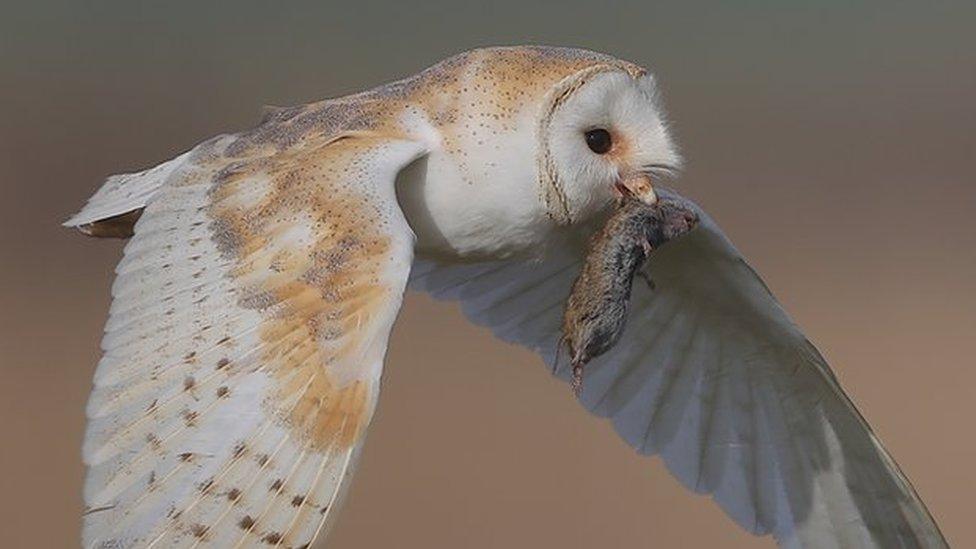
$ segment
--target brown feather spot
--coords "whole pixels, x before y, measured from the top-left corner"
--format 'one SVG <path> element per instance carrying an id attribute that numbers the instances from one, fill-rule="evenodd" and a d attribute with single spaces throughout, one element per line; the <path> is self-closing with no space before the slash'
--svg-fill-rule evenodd
<path id="1" fill-rule="evenodd" d="M 212 478 L 200 483 L 199 488 L 200 492 L 205 494 L 209 493 L 213 485 L 214 481 Z"/>
<path id="2" fill-rule="evenodd" d="M 194 537 L 203 538 L 207 531 L 207 527 L 199 523 L 195 523 L 190 526 L 190 531 Z"/>
<path id="3" fill-rule="evenodd" d="M 255 523 L 254 519 L 248 515 L 246 515 L 238 522 L 239 528 L 246 530 L 252 528 Z"/>
<path id="4" fill-rule="evenodd" d="M 237 488 L 232 488 L 227 494 L 228 499 L 231 501 L 235 501 L 240 497 L 241 493 L 241 491 Z"/>
<path id="5" fill-rule="evenodd" d="M 217 389 L 216 394 L 217 398 L 222 398 L 226 396 L 229 392 L 229 391 L 228 387 L 224 386 L 222 386 Z"/>
<path id="6" fill-rule="evenodd" d="M 233 458 L 238 458 L 243 455 L 247 448 L 245 444 L 242 442 L 236 445 L 233 450 Z"/>
<path id="7" fill-rule="evenodd" d="M 189 452 L 185 452 L 178 455 L 178 459 L 182 462 L 188 462 L 192 460 L 194 455 L 194 454 Z"/>
<path id="8" fill-rule="evenodd" d="M 198 412 L 187 409 L 183 411 L 182 416 L 187 427 L 192 427 L 196 425 L 196 421 L 199 415 Z"/>
<path id="9" fill-rule="evenodd" d="M 304 503 L 305 499 L 305 495 L 296 495 L 291 501 L 291 505 L 295 507 L 299 507 L 300 506 Z"/>
<path id="10" fill-rule="evenodd" d="M 230 362 L 229 358 L 224 357 L 226 358 L 222 358 L 217 362 L 216 367 L 216 369 L 219 370 L 225 368 Z"/>
<path id="11" fill-rule="evenodd" d="M 195 378 L 192 376 L 188 376 L 184 379 L 183 386 L 185 391 L 188 391 L 192 389 L 195 385 Z"/>
<path id="12" fill-rule="evenodd" d="M 274 491 L 276 492 L 280 490 L 283 485 L 283 480 L 281 479 L 277 479 L 271 484 L 270 489 L 270 491 Z"/>
<path id="13" fill-rule="evenodd" d="M 146 440 L 147 442 L 153 450 L 159 450 L 161 447 L 161 441 L 157 435 L 153 433 L 146 434 Z"/>
<path id="14" fill-rule="evenodd" d="M 270 545 L 275 545 L 282 539 L 282 535 L 277 532 L 270 532 L 262 538 L 264 542 Z"/>
<path id="15" fill-rule="evenodd" d="M 268 462 L 270 458 L 267 454 L 261 454 L 257 457 L 257 461 L 260 466 L 265 466 Z"/>

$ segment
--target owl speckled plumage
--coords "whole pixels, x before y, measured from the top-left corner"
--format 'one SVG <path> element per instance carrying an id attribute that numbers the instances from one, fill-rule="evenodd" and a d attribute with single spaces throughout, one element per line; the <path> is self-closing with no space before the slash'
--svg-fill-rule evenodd
<path id="1" fill-rule="evenodd" d="M 440 297 L 458 299 L 472 320 L 548 356 L 558 336 L 560 305 L 578 268 L 589 224 L 621 193 L 654 202 L 653 175 L 679 166 L 650 74 L 638 66 L 597 53 L 559 47 L 482 48 L 450 58 L 412 77 L 355 95 L 269 112 L 253 130 L 215 137 L 152 170 L 111 177 L 68 224 L 94 236 L 130 236 L 118 273 L 90 403 L 83 456 L 87 467 L 83 540 L 85 547 L 306 547 L 334 520 L 375 406 L 388 337 L 408 283 Z M 737 522 L 756 533 L 773 533 L 784 545 L 824 539 L 937 546 L 942 537 L 911 487 L 857 414 L 822 361 L 714 224 L 702 214 L 702 226 L 659 259 L 654 302 L 636 295 L 627 337 L 593 365 L 593 378 L 580 398 L 586 407 L 611 418 L 623 437 L 643 452 L 661 452 L 672 471 L 694 490 L 709 492 Z M 712 425 L 707 420 L 716 406 L 726 410 Z"/>

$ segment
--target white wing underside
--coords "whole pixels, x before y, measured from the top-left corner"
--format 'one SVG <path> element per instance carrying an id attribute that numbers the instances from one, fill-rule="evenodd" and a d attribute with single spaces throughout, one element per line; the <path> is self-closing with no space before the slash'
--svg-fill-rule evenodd
<path id="1" fill-rule="evenodd" d="M 945 547 L 945 541 L 911 486 L 841 389 L 826 363 L 711 219 L 697 208 L 703 220 L 697 230 L 651 255 L 648 268 L 657 288 L 652 292 L 645 284 L 636 283 L 626 332 L 615 348 L 587 365 L 581 401 L 591 412 L 609 419 L 621 437 L 641 453 L 661 455 L 671 472 L 690 490 L 711 494 L 724 511 L 742 527 L 756 534 L 772 533 L 782 546 L 793 547 Z M 538 263 L 512 262 L 455 266 L 417 259 L 410 284 L 439 298 L 458 300 L 471 321 L 490 328 L 501 339 L 528 347 L 552 364 L 559 334 L 563 304 L 580 266 L 582 239 L 566 239 Z M 558 377 L 569 379 L 568 368 L 562 368 Z"/>

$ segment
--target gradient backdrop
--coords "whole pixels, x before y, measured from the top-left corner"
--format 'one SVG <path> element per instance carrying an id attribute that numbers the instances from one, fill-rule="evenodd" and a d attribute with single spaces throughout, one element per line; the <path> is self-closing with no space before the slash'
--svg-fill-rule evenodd
<path id="1" fill-rule="evenodd" d="M 77 545 L 83 470 L 79 457 L 86 402 L 120 242 L 84 239 L 57 226 L 111 173 L 140 169 L 169 158 L 208 136 L 254 124 L 262 104 L 288 105 L 352 92 L 417 71 L 449 54 L 478 45 L 542 43 L 595 48 L 646 65 L 658 73 L 689 166 L 677 187 L 698 200 L 717 218 L 827 357 L 848 390 L 902 465 L 956 547 L 976 547 L 973 494 L 976 489 L 976 361 L 973 357 L 976 323 L 976 42 L 972 32 L 976 3 L 752 2 L 692 6 L 687 2 L 638 2 L 609 6 L 602 2 L 426 2 L 417 8 L 391 0 L 383 3 L 291 4 L 248 2 L 26 2 L 0 10 L 0 486 L 0 546 L 68 548 Z M 331 539 L 336 547 L 769 547 L 773 543 L 743 534 L 707 498 L 686 493 L 656 459 L 639 458 L 600 420 L 589 417 L 532 354 L 494 341 L 486 331 L 469 326 L 453 306 L 410 294 L 393 335 L 381 402 L 351 494 Z"/>

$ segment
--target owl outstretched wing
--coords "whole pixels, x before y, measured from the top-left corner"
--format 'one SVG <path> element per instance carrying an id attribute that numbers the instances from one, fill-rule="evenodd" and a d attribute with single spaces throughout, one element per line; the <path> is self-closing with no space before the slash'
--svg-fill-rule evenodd
<path id="1" fill-rule="evenodd" d="M 916 492 L 840 386 L 821 355 L 792 322 L 765 285 L 712 220 L 691 203 L 702 219 L 698 229 L 652 254 L 649 268 L 656 290 L 636 283 L 628 323 L 620 342 L 611 351 L 588 364 L 581 401 L 592 413 L 609 418 L 619 435 L 642 454 L 660 454 L 671 472 L 689 489 L 710 495 L 741 526 L 756 534 L 772 533 L 781 545 L 791 547 L 946 547 L 946 542 Z M 458 267 L 418 259 L 410 284 L 439 298 L 459 300 L 466 315 L 476 323 L 490 328 L 499 338 L 534 349 L 551 365 L 557 348 L 563 304 L 580 267 L 583 238 L 569 238 L 538 262 L 511 261 Z M 568 380 L 568 367 L 558 373 Z M 662 190 L 662 196 L 680 197 Z"/>
<path id="2" fill-rule="evenodd" d="M 300 147 L 283 146 L 283 141 L 244 143 L 232 136 L 218 137 L 153 170 L 111 180 L 69 224 L 95 234 L 126 234 L 140 212 L 112 289 L 113 299 L 88 411 L 89 422 L 83 453 L 87 467 L 83 540 L 85 547 L 253 546 L 306 547 L 335 513 L 375 406 L 388 335 L 401 303 L 413 256 L 413 235 L 396 202 L 394 182 L 397 171 L 425 152 L 423 145 L 386 135 L 363 132 L 348 136 L 303 135 Z"/>

